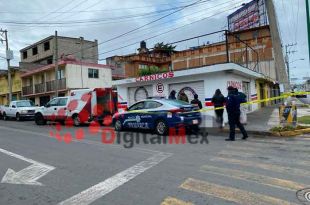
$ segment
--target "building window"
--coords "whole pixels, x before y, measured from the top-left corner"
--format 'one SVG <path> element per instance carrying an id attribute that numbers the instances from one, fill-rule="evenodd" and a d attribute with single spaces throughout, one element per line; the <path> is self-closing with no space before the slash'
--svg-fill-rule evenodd
<path id="1" fill-rule="evenodd" d="M 50 42 L 48 41 L 49 42 L 45 42 L 44 45 L 44 51 L 46 51 L 50 50 Z"/>
<path id="2" fill-rule="evenodd" d="M 147 69 L 148 67 L 148 66 L 143 64 L 139 64 L 139 69 Z"/>
<path id="3" fill-rule="evenodd" d="M 27 59 L 27 51 L 24 51 L 23 54 L 23 59 Z"/>
<path id="4" fill-rule="evenodd" d="M 47 59 L 47 64 L 52 64 L 53 63 L 53 59 L 52 58 L 48 58 L 50 59 Z"/>
<path id="5" fill-rule="evenodd" d="M 33 48 L 32 49 L 32 55 L 37 55 L 38 53 L 38 49 L 39 48 L 35 47 Z"/>
<path id="6" fill-rule="evenodd" d="M 57 79 L 59 80 L 64 78 L 64 70 L 62 69 L 60 70 L 58 70 L 57 73 Z"/>
<path id="7" fill-rule="evenodd" d="M 99 78 L 99 70 L 97 69 L 93 69 L 89 68 L 88 71 L 88 77 L 91 78 Z"/>

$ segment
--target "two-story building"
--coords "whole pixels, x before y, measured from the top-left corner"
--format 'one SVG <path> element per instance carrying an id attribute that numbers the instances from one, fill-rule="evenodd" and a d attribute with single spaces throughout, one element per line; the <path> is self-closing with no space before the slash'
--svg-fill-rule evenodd
<path id="1" fill-rule="evenodd" d="M 33 100 L 38 105 L 44 105 L 56 95 L 61 96 L 67 95 L 73 89 L 107 87 L 111 87 L 112 76 L 110 67 L 98 63 L 98 44 L 97 40 L 91 41 L 86 40 L 82 37 L 78 38 L 59 36 L 50 36 L 20 50 L 21 58 L 20 65 L 26 72 L 21 75 L 22 91 L 22 97 Z M 56 67 L 56 62 L 58 65 L 58 70 Z M 56 39 L 57 41 L 57 50 L 56 47 Z"/>
<path id="2" fill-rule="evenodd" d="M 97 40 L 92 41 L 86 40 L 82 37 L 78 38 L 67 37 L 61 36 L 57 36 L 57 49 L 55 49 L 56 41 L 56 36 L 52 35 L 48 37 L 39 41 L 20 50 L 21 61 L 20 62 L 20 66 L 25 69 L 29 68 L 31 69 L 35 67 L 40 67 L 40 66 L 54 63 L 55 59 L 56 52 L 57 52 L 58 60 L 65 57 L 69 55 L 74 56 L 74 58 L 80 61 L 92 63 L 98 63 L 98 44 Z"/>
<path id="3" fill-rule="evenodd" d="M 35 104 L 42 106 L 46 104 L 50 100 L 55 96 L 57 90 L 59 96 L 64 96 L 68 95 L 70 91 L 75 89 L 90 88 L 108 88 L 112 86 L 112 77 L 111 68 L 108 66 L 100 64 L 83 62 L 72 59 L 64 59 L 58 62 L 58 70 L 56 75 L 55 64 L 51 64 L 39 67 L 39 68 L 29 70 L 21 75 L 22 81 L 22 96 L 35 102 Z"/>
<path id="4" fill-rule="evenodd" d="M 23 72 L 17 67 L 11 67 L 12 88 L 12 100 L 20 100 L 21 98 L 21 92 L 22 88 L 21 79 L 21 75 Z M 9 89 L 8 80 L 8 71 L 6 70 L 0 70 L 0 105 L 4 105 L 8 104 Z"/>

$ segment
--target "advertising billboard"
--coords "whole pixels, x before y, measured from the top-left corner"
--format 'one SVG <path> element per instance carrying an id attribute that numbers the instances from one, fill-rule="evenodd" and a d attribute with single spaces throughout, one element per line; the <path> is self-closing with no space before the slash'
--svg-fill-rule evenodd
<path id="1" fill-rule="evenodd" d="M 228 16 L 228 30 L 232 32 L 244 30 L 258 27 L 268 25 L 268 20 L 266 8 L 265 4 L 265 0 L 254 0 L 250 2 L 244 5 L 244 6 Z"/>

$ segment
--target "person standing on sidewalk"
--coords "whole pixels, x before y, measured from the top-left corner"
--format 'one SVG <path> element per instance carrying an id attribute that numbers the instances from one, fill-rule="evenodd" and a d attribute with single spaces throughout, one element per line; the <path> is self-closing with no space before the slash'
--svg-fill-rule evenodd
<path id="1" fill-rule="evenodd" d="M 212 99 L 212 103 L 213 103 L 215 108 L 220 108 L 224 106 L 225 102 L 225 98 L 222 94 L 220 90 L 221 89 L 217 89 L 215 92 L 215 93 Z M 224 108 L 222 109 L 215 109 L 216 118 L 216 122 L 218 123 L 220 129 L 224 128 L 223 127 L 223 116 Z"/>
<path id="2" fill-rule="evenodd" d="M 199 97 L 198 94 L 194 94 L 194 98 L 191 102 L 191 104 L 199 107 L 199 109 L 202 109 L 202 104 L 200 100 L 199 101 Z"/>
<path id="3" fill-rule="evenodd" d="M 168 98 L 168 99 L 172 100 L 176 100 L 176 96 L 174 95 L 176 95 L 176 91 L 174 90 L 172 90 Z"/>
<path id="4" fill-rule="evenodd" d="M 226 89 L 228 90 L 228 94 L 226 104 L 226 109 L 228 114 L 228 118 L 229 122 L 230 130 L 229 138 L 224 140 L 229 141 L 235 141 L 235 126 L 237 125 L 243 135 L 243 140 L 246 140 L 248 137 L 247 133 L 244 127 L 240 122 L 240 108 L 241 100 L 236 91 L 234 87 L 230 86 Z"/>
<path id="5" fill-rule="evenodd" d="M 189 103 L 189 101 L 187 96 L 184 91 L 185 90 L 181 90 L 180 92 L 179 99 L 181 101 Z"/>

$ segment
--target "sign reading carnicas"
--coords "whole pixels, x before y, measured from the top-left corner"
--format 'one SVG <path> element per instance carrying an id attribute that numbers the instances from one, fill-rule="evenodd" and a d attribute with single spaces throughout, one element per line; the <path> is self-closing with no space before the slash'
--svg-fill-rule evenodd
<path id="1" fill-rule="evenodd" d="M 161 73 L 145 76 L 138 77 L 136 78 L 136 82 L 142 82 L 147 81 L 160 80 L 165 79 L 172 78 L 174 77 L 174 73 L 172 72 L 169 72 L 165 73 Z"/>

